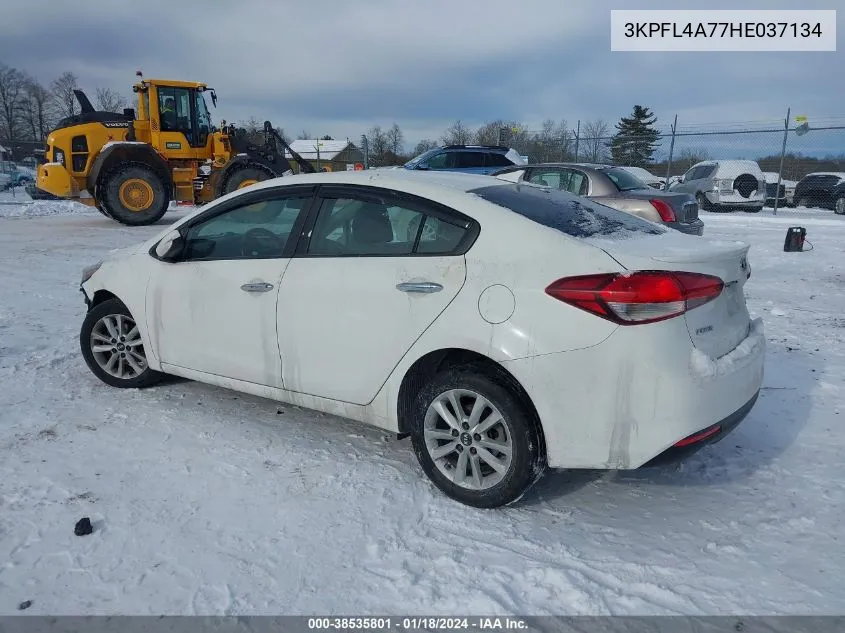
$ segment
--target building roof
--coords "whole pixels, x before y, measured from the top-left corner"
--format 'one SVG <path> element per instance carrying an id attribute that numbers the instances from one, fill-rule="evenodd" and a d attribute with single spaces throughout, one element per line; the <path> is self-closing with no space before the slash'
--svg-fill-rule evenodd
<path id="1" fill-rule="evenodd" d="M 319 156 L 320 160 L 332 161 L 341 153 L 351 146 L 353 149 L 357 149 L 354 144 L 347 140 L 340 140 L 298 139 L 290 143 L 291 148 L 307 160 L 317 160 L 318 157 L 316 148 L 319 143 Z M 287 159 L 292 157 L 286 152 Z"/>

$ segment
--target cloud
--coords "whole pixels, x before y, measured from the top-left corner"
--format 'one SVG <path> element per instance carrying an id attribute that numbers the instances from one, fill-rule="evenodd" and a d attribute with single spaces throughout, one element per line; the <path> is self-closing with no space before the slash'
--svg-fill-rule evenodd
<path id="1" fill-rule="evenodd" d="M 609 12 L 616 5 L 608 0 L 581 2 L 553 0 L 430 0 L 420 3 L 386 0 L 310 3 L 240 0 L 237 4 L 190 0 L 145 0 L 142 11 L 135 5 L 105 0 L 76 0 L 71 3 L 15 3 L 5 8 L 0 30 L 0 62 L 26 70 L 46 83 L 66 69 L 76 73 L 87 90 L 101 85 L 128 93 L 137 67 L 147 76 L 204 81 L 216 88 L 221 100 L 214 117 L 240 121 L 250 116 L 270 120 L 294 134 L 303 128 L 315 134 L 356 138 L 373 125 L 400 124 L 410 147 L 423 137 L 436 138 L 457 118 L 472 126 L 497 118 L 519 120 L 537 129 L 545 118 L 566 119 L 573 128 L 577 120 L 603 118 L 613 123 L 636 103 L 650 106 L 665 127 L 677 113 L 680 125 L 782 119 L 788 106 L 807 114 L 828 115 L 841 111 L 843 88 L 830 80 L 830 69 L 842 66 L 842 53 L 676 54 L 610 52 Z M 696 1 L 646 2 L 647 8 L 696 8 Z M 745 3 L 762 8 L 795 8 L 786 0 Z M 708 8 L 732 8 L 733 2 L 717 2 Z M 805 8 L 828 8 L 808 0 Z"/>

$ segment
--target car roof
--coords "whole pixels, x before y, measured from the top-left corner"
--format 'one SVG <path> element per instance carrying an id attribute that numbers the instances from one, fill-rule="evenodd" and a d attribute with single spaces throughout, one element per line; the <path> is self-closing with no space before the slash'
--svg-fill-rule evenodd
<path id="1" fill-rule="evenodd" d="M 428 171 L 422 172 L 404 169 L 372 170 L 328 172 L 310 174 L 299 174 L 266 180 L 255 184 L 250 187 L 252 191 L 284 185 L 305 184 L 366 185 L 390 188 L 395 186 L 401 189 L 410 184 L 432 185 L 465 192 L 481 187 L 509 184 L 489 176 L 462 172 L 438 171 Z"/>

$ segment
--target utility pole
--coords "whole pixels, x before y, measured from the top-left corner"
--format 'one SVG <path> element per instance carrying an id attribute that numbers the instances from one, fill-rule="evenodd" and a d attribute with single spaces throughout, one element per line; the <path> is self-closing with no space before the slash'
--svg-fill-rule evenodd
<path id="1" fill-rule="evenodd" d="M 785 121 L 783 141 L 779 167 L 777 184 L 775 192 L 775 198 L 773 215 L 777 215 L 780 188 L 781 184 L 784 159 L 785 156 L 791 111 L 791 107 L 788 109 Z"/>

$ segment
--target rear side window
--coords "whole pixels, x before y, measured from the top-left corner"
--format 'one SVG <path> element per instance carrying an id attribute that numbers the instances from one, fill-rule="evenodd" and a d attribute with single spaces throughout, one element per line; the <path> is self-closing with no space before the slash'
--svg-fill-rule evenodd
<path id="1" fill-rule="evenodd" d="M 456 167 L 461 168 L 479 168 L 484 167 L 485 159 L 483 152 L 464 151 L 456 152 L 457 158 Z"/>
<path id="2" fill-rule="evenodd" d="M 619 191 L 628 191 L 642 189 L 647 189 L 648 185 L 646 184 L 637 177 L 626 170 L 618 168 L 604 170 L 604 172 L 613 183 Z"/>
<path id="3" fill-rule="evenodd" d="M 479 188 L 469 191 L 487 201 L 510 210 L 538 223 L 557 230 L 572 237 L 584 238 L 596 236 L 622 235 L 629 233 L 659 235 L 669 230 L 626 213 L 563 192 L 517 184 L 504 184 Z"/>
<path id="4" fill-rule="evenodd" d="M 487 166 L 492 167 L 503 167 L 512 166 L 513 164 L 505 155 L 497 153 L 486 153 Z"/>

